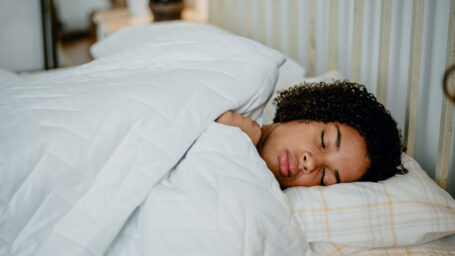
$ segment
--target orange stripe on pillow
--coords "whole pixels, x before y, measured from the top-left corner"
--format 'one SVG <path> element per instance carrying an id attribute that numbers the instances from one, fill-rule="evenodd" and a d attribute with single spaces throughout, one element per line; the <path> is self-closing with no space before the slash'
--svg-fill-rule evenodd
<path id="1" fill-rule="evenodd" d="M 324 196 L 323 190 L 319 186 L 318 190 L 320 194 L 323 205 L 324 206 L 323 211 L 325 223 L 327 238 L 328 242 L 329 241 L 331 240 L 331 236 L 328 214 L 328 209 L 325 197 Z"/>
<path id="2" fill-rule="evenodd" d="M 384 183 L 381 183 L 382 186 L 385 194 L 386 195 L 389 208 L 390 227 L 391 232 L 393 241 L 392 246 L 396 246 L 397 242 L 397 240 L 395 228 L 394 221 L 393 208 L 393 204 L 386 186 Z"/>

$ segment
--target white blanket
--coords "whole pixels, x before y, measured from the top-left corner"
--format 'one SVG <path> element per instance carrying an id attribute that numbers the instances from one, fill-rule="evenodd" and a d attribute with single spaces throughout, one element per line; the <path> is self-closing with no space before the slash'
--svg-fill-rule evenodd
<path id="1" fill-rule="evenodd" d="M 108 255 L 114 256 L 125 255 L 269 255 L 306 255 L 307 243 L 292 213 L 287 198 L 246 134 L 237 128 L 214 123 L 204 132 L 169 176 L 153 189 L 146 201 L 132 217 L 117 238 Z"/>
<path id="2" fill-rule="evenodd" d="M 145 222 L 144 240 L 164 235 L 159 239 L 192 235 L 181 231 L 190 223 L 177 219 L 162 220 L 180 227 L 174 234 L 159 232 L 164 226 L 154 226 L 157 220 L 153 218 L 154 193 L 165 194 L 164 189 L 179 196 L 179 192 L 167 187 L 170 180 L 164 179 L 196 139 L 218 115 L 229 109 L 258 119 L 277 79 L 277 70 L 284 60 L 281 54 L 251 41 L 230 35 L 194 34 L 181 32 L 159 36 L 147 44 L 107 57 L 68 71 L 34 80 L 1 84 L 0 94 L 0 255 L 103 255 L 134 210 L 150 195 L 143 212 L 153 216 Z M 289 229 L 281 224 L 292 223 L 283 196 L 278 193 L 278 187 L 269 183 L 259 189 L 269 188 L 268 197 L 274 199 L 270 211 L 257 218 L 247 208 L 237 211 L 225 225 L 236 225 L 235 220 L 245 220 L 246 228 L 233 229 L 232 234 L 249 235 L 237 241 L 243 241 L 241 248 L 234 248 L 232 256 L 238 252 L 270 255 L 291 244 L 289 252 L 306 249 L 295 244 L 303 238 L 294 238 L 285 243 L 285 238 L 296 235 L 295 231 L 281 232 L 276 245 L 271 247 L 270 237 L 254 230 L 274 233 L 276 228 Z M 212 255 L 213 250 L 237 243 L 219 237 L 218 241 L 226 246 L 209 244 L 206 255 Z M 212 211 L 201 211 L 200 223 L 207 225 L 214 222 Z M 143 253 L 155 252 L 169 247 L 165 245 L 141 246 Z M 172 217 L 172 211 L 165 213 L 162 208 L 157 216 Z M 279 207 L 286 217 L 275 218 Z M 223 214 L 229 215 L 231 207 L 222 206 L 227 210 Z M 257 228 L 265 225 L 263 229 L 249 229 L 250 224 Z M 276 226 L 269 221 L 277 219 Z M 205 239 L 198 239 L 204 245 Z M 263 200 L 259 205 L 265 207 Z"/>

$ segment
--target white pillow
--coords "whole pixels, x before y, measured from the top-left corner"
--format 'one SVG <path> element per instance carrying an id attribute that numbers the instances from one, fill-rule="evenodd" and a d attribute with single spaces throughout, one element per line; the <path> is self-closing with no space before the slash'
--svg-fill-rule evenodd
<path id="1" fill-rule="evenodd" d="M 276 89 L 280 89 L 285 88 L 299 80 L 304 78 L 305 72 L 305 68 L 293 60 L 289 57 L 286 57 L 286 61 L 281 67 L 279 71 L 279 76 L 278 81 L 276 87 Z"/>
<path id="2" fill-rule="evenodd" d="M 151 41 L 156 41 L 156 36 L 165 35 L 171 33 L 178 33 L 184 31 L 190 31 L 194 35 L 208 32 L 217 34 L 224 33 L 222 34 L 229 33 L 212 25 L 178 21 L 172 21 L 168 22 L 163 22 L 131 26 L 125 28 L 102 40 L 95 43 L 90 49 L 91 55 L 96 59 L 117 53 L 130 48 L 135 48 Z"/>
<path id="3" fill-rule="evenodd" d="M 301 229 L 305 231 L 309 242 L 330 242 L 342 245 L 368 247 L 408 246 L 428 242 L 455 233 L 455 201 L 449 194 L 438 186 L 421 168 L 413 158 L 403 154 L 402 159 L 404 164 L 409 171 L 407 175 L 397 175 L 382 182 L 361 182 L 338 184 L 326 187 L 319 186 L 311 187 L 298 187 L 290 188 L 285 191 L 291 202 L 295 216 L 300 224 Z"/>

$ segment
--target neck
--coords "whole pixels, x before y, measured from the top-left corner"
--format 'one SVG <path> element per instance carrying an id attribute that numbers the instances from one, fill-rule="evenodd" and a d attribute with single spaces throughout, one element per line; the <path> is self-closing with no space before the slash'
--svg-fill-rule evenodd
<path id="1" fill-rule="evenodd" d="M 259 153 L 263 150 L 262 149 L 266 142 L 269 136 L 279 125 L 279 123 L 271 123 L 273 124 L 264 125 L 262 126 L 261 131 L 261 137 L 256 147 Z"/>

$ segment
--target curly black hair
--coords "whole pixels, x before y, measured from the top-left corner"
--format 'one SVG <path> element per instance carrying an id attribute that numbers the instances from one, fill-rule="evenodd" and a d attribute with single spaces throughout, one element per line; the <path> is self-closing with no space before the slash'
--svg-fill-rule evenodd
<path id="1" fill-rule="evenodd" d="M 365 86 L 347 81 L 335 81 L 332 83 L 304 83 L 280 92 L 278 96 L 274 101 L 277 107 L 273 122 L 286 122 L 295 120 L 316 121 L 325 123 L 332 122 L 337 122 L 348 125 L 356 129 L 365 140 L 368 154 L 370 161 L 370 165 L 360 181 L 377 181 L 384 180 L 397 174 L 404 174 L 408 172 L 401 162 L 401 153 L 406 151 L 402 144 L 400 134 L 397 127 L 397 124 L 390 114 L 380 102 L 378 102 L 374 95 L 368 92 Z"/>

